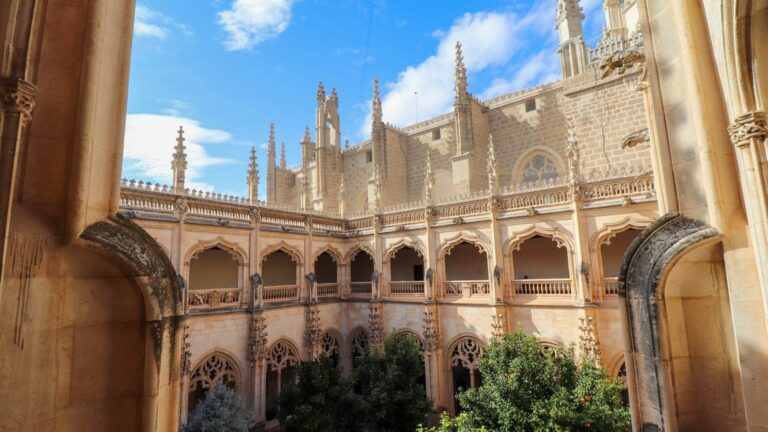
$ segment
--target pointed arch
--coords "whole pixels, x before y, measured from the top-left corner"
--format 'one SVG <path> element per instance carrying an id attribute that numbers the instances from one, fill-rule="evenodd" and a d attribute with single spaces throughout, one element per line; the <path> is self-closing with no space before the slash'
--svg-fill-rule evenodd
<path id="1" fill-rule="evenodd" d="M 393 332 L 393 336 L 401 336 L 408 335 L 414 337 L 419 345 L 420 351 L 424 352 L 424 341 L 422 337 L 415 331 L 409 328 L 401 328 Z"/>
<path id="2" fill-rule="evenodd" d="M 514 233 L 508 238 L 504 244 L 504 252 L 506 257 L 511 257 L 512 253 L 519 250 L 522 244 L 527 240 L 536 236 L 540 236 L 549 238 L 556 243 L 558 248 L 566 247 L 567 252 L 571 253 L 574 249 L 574 244 L 572 238 L 567 234 L 558 229 L 542 224 L 535 224 L 522 231 Z"/>
<path id="3" fill-rule="evenodd" d="M 482 239 L 480 235 L 472 232 L 462 231 L 461 232 L 450 238 L 443 241 L 438 252 L 438 259 L 442 259 L 446 256 L 450 254 L 453 248 L 463 242 L 470 243 L 477 247 L 480 252 L 486 254 L 486 256 L 490 257 L 491 246 L 487 242 Z"/>
<path id="4" fill-rule="evenodd" d="M 374 256 L 371 245 L 363 243 L 358 243 L 348 250 L 344 255 L 343 262 L 349 264 L 360 251 L 364 252 L 368 254 L 373 260 Z"/>
<path id="5" fill-rule="evenodd" d="M 337 265 L 340 265 L 344 263 L 343 256 L 334 246 L 329 243 L 326 243 L 316 250 L 312 257 L 312 263 L 316 262 L 319 256 L 326 252 L 330 255 Z"/>
<path id="6" fill-rule="evenodd" d="M 599 248 L 604 244 L 608 245 L 613 238 L 618 234 L 629 229 L 634 229 L 641 231 L 648 227 L 653 221 L 653 219 L 641 217 L 625 216 L 624 218 L 618 221 L 604 224 L 602 228 L 595 232 L 590 239 L 590 250 L 595 251 L 599 251 Z"/>
<path id="7" fill-rule="evenodd" d="M 266 257 L 272 253 L 280 250 L 284 252 L 289 255 L 294 262 L 299 266 L 303 264 L 303 260 L 302 253 L 296 248 L 281 240 L 281 241 L 266 246 L 262 251 L 259 256 L 259 262 L 263 262 Z"/>
<path id="8" fill-rule="evenodd" d="M 392 258 L 399 250 L 407 247 L 412 249 L 424 260 L 426 255 L 425 249 L 426 250 L 419 240 L 408 237 L 405 237 L 400 239 L 395 243 L 389 246 L 384 256 L 384 261 L 385 263 L 389 262 Z"/>
<path id="9" fill-rule="evenodd" d="M 235 242 L 230 241 L 221 236 L 218 236 L 212 239 L 199 241 L 188 249 L 184 259 L 185 266 L 189 266 L 190 262 L 198 256 L 202 252 L 209 249 L 217 247 L 222 250 L 230 254 L 235 261 L 242 266 L 247 260 L 248 253 L 239 245 Z"/>
<path id="10" fill-rule="evenodd" d="M 281 370 L 297 364 L 301 361 L 300 352 L 298 345 L 288 338 L 282 337 L 270 345 L 267 356 L 267 362 L 271 370 Z"/>

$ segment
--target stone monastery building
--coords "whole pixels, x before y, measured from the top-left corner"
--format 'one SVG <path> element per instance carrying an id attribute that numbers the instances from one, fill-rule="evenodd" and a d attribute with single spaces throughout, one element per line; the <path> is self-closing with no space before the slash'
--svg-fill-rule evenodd
<path id="1" fill-rule="evenodd" d="M 184 130 L 179 129 L 172 165 L 172 186 L 120 179 L 134 4 L 133 0 L 7 0 L 0 3 L 0 391 L 0 431 L 176 431 L 209 388 L 221 382 L 237 390 L 266 430 L 276 427 L 276 402 L 282 388 L 294 379 L 296 363 L 325 354 L 348 374 L 359 355 L 391 334 L 411 333 L 420 341 L 424 362 L 424 386 L 436 409 L 456 412 L 456 389 L 478 386 L 477 362 L 494 336 L 519 329 L 540 339 L 546 351 L 571 346 L 626 381 L 634 431 L 768 431 L 768 120 L 768 49 L 768 0 L 603 0 L 606 26 L 598 46 L 585 45 L 579 0 L 555 0 L 562 80 L 483 101 L 469 93 L 460 40 L 456 43 L 453 111 L 400 129 L 384 122 L 378 82 L 373 83 L 371 139 L 351 146 L 341 143 L 340 95 L 318 85 L 316 122 L 300 142 L 302 165 L 287 167 L 284 147 L 278 162 L 276 143 L 279 125 L 270 127 L 265 202 L 258 201 L 259 168 L 252 148 L 245 198 L 187 189 Z"/>

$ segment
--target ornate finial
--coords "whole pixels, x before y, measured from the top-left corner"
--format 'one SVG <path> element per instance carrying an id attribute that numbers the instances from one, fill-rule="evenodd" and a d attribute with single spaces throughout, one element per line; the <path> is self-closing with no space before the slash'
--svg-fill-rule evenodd
<path id="1" fill-rule="evenodd" d="M 187 158 L 184 134 L 183 126 L 180 126 L 178 130 L 178 134 L 174 151 L 172 163 L 173 177 L 173 185 L 177 193 L 179 193 L 185 190 L 185 173 L 187 166 Z"/>
<path id="2" fill-rule="evenodd" d="M 564 20 L 568 18 L 576 18 L 580 20 L 584 19 L 584 15 L 582 13 L 582 9 L 579 4 L 579 0 L 557 0 L 557 11 L 556 24 L 558 25 Z"/>
<path id="3" fill-rule="evenodd" d="M 495 149 L 493 138 L 492 134 L 489 134 L 488 149 L 488 158 L 487 162 L 489 194 L 493 195 L 497 192 L 498 186 L 497 165 Z"/>
<path id="4" fill-rule="evenodd" d="M 379 85 L 379 81 L 376 77 L 373 82 L 373 87 L 372 110 L 372 116 L 374 124 L 381 123 L 383 114 L 382 109 L 382 104 L 380 96 Z"/>
<path id="5" fill-rule="evenodd" d="M 330 99 L 334 100 L 338 100 L 338 94 L 336 88 L 333 88 L 331 92 L 331 94 Z"/>
<path id="6" fill-rule="evenodd" d="M 274 123 L 270 123 L 269 139 L 268 144 L 268 156 L 270 160 L 274 161 L 276 154 L 275 131 Z"/>
<path id="7" fill-rule="evenodd" d="M 496 339 L 502 337 L 505 333 L 505 329 L 506 325 L 503 313 L 495 312 L 492 315 L 492 322 L 491 326 L 493 330 L 492 333 L 492 338 Z"/>
<path id="8" fill-rule="evenodd" d="M 424 352 L 428 354 L 428 355 L 438 351 L 440 348 L 440 335 L 437 314 L 433 311 L 428 310 L 424 312 L 423 324 Z"/>
<path id="9" fill-rule="evenodd" d="M 307 312 L 305 335 L 306 342 L 311 359 L 316 359 L 320 354 L 321 350 L 322 332 L 320 313 L 317 306 L 310 306 Z"/>
<path id="10" fill-rule="evenodd" d="M 281 143 L 281 148 L 280 167 L 282 168 L 286 168 L 287 163 L 286 158 L 286 154 L 285 143 Z"/>
<path id="11" fill-rule="evenodd" d="M 381 349 L 384 341 L 384 324 L 381 303 L 377 301 L 370 303 L 369 324 L 369 339 L 371 348 Z"/>
<path id="12" fill-rule="evenodd" d="M 455 47 L 456 52 L 455 55 L 455 106 L 464 106 L 467 102 L 467 87 L 468 89 L 467 71 L 464 62 L 461 43 L 457 41 Z"/>
<path id="13" fill-rule="evenodd" d="M 599 367 L 601 363 L 601 351 L 592 316 L 587 317 L 579 317 L 580 322 L 579 329 L 581 333 L 579 337 L 580 341 L 580 347 L 583 358 L 593 361 Z"/>
<path id="14" fill-rule="evenodd" d="M 251 146 L 249 168 L 248 172 L 247 181 L 249 192 L 249 203 L 252 205 L 258 202 L 258 188 L 259 178 L 257 160 L 257 156 L 256 152 L 255 147 Z"/>
<path id="15" fill-rule="evenodd" d="M 263 361 L 268 357 L 268 335 L 266 331 L 265 319 L 260 312 L 254 316 L 250 327 L 248 347 L 248 359 L 252 366 Z"/>
<path id="16" fill-rule="evenodd" d="M 429 148 L 427 151 L 426 165 L 425 184 L 425 201 L 427 205 L 433 204 L 433 200 L 434 178 L 432 168 L 431 158 Z"/>
<path id="17" fill-rule="evenodd" d="M 322 81 L 320 81 L 318 86 L 317 93 L 317 98 L 319 102 L 324 102 L 326 96 L 324 86 Z"/>
<path id="18" fill-rule="evenodd" d="M 311 140 L 310 130 L 309 126 L 306 126 L 305 128 L 304 135 L 302 141 L 302 143 L 309 143 Z"/>

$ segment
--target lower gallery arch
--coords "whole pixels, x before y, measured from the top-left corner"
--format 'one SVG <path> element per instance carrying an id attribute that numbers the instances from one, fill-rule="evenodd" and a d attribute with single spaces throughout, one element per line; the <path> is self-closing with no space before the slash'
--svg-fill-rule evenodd
<path id="1" fill-rule="evenodd" d="M 267 420 L 272 420 L 276 418 L 279 399 L 279 395 L 284 387 L 294 382 L 296 378 L 296 367 L 300 361 L 299 352 L 295 345 L 285 339 L 281 339 L 274 343 L 269 350 L 267 360 L 266 399 L 266 416 Z"/>
<path id="2" fill-rule="evenodd" d="M 451 372 L 451 388 L 454 395 L 453 411 L 457 414 L 460 412 L 460 406 L 456 397 L 461 391 L 477 387 L 482 384 L 482 379 L 477 369 L 478 361 L 485 351 L 485 345 L 478 339 L 472 336 L 463 336 L 456 340 L 451 346 L 449 353 L 449 364 Z"/>
<path id="3" fill-rule="evenodd" d="M 222 352 L 214 352 L 203 359 L 192 371 L 189 382 L 188 405 L 188 411 L 192 412 L 195 408 L 204 398 L 206 393 L 216 385 L 224 385 L 233 390 L 238 391 L 238 385 L 240 381 L 237 365 L 234 359 L 230 356 Z"/>
<path id="4" fill-rule="evenodd" d="M 350 343 L 350 349 L 351 361 L 353 368 L 357 366 L 360 358 L 368 351 L 370 342 L 369 341 L 369 333 L 364 327 L 357 327 L 352 332 L 349 339 Z"/>
<path id="5" fill-rule="evenodd" d="M 728 295 L 723 258 L 723 249 L 716 230 L 702 222 L 671 213 L 655 221 L 633 241 L 624 257 L 619 278 L 619 301 L 628 330 L 629 351 L 625 355 L 633 422 L 645 431 L 700 430 L 745 430 L 740 381 L 733 373 L 736 354 L 731 316 L 728 309 Z"/>
<path id="6" fill-rule="evenodd" d="M 330 330 L 326 330 L 321 337 L 320 355 L 327 357 L 335 367 L 340 367 L 340 357 L 341 339 L 335 331 Z"/>

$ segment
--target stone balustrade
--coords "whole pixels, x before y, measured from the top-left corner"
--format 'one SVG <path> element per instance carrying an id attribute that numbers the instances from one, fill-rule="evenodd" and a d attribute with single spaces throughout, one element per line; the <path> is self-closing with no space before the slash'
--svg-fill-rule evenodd
<path id="1" fill-rule="evenodd" d="M 188 294 L 187 305 L 190 310 L 195 310 L 199 309 L 225 307 L 240 306 L 241 288 L 218 289 L 200 289 L 190 290 Z"/>
<path id="2" fill-rule="evenodd" d="M 355 297 L 367 297 L 371 295 L 372 287 L 372 282 L 350 282 L 350 294 Z"/>
<path id="3" fill-rule="evenodd" d="M 490 285 L 488 280 L 453 280 L 451 281 L 446 281 L 444 285 L 444 291 L 446 296 L 460 296 L 465 297 L 488 296 L 490 293 Z"/>
<path id="4" fill-rule="evenodd" d="M 339 295 L 339 284 L 335 282 L 331 283 L 319 283 L 316 285 L 317 291 L 317 295 L 319 298 L 338 297 Z"/>
<path id="5" fill-rule="evenodd" d="M 562 278 L 560 279 L 520 279 L 514 280 L 514 294 L 528 296 L 570 296 L 572 292 L 572 279 Z"/>
<path id="6" fill-rule="evenodd" d="M 298 285 L 281 285 L 277 286 L 264 286 L 263 289 L 264 293 L 263 298 L 265 302 L 289 301 L 298 299 L 299 288 Z"/>
<path id="7" fill-rule="evenodd" d="M 424 281 L 393 281 L 389 283 L 390 294 L 395 295 L 424 295 Z"/>
<path id="8" fill-rule="evenodd" d="M 607 297 L 614 296 L 618 296 L 618 285 L 619 287 L 618 277 L 603 277 L 603 283 L 604 295 Z"/>

